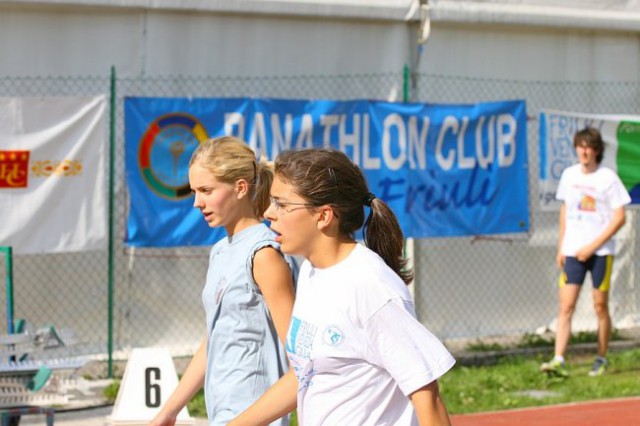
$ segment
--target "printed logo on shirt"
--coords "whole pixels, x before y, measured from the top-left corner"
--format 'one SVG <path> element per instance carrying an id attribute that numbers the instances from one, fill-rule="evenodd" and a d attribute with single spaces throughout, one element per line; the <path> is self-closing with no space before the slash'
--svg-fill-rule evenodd
<path id="1" fill-rule="evenodd" d="M 302 392 L 309 387 L 313 385 L 313 377 L 316 375 L 317 371 L 314 367 L 314 362 L 309 359 L 300 357 L 294 354 L 289 353 L 289 358 L 291 367 L 295 374 L 297 378 L 298 382 L 298 392 Z"/>
<path id="2" fill-rule="evenodd" d="M 317 330 L 316 326 L 293 316 L 291 322 L 287 338 L 286 347 L 291 366 L 299 382 L 299 386 L 298 391 L 300 392 L 313 384 L 312 378 L 317 373 L 313 366 L 313 361 L 310 360 L 311 350 L 313 345 L 313 341 Z"/>
<path id="3" fill-rule="evenodd" d="M 333 346 L 338 346 L 343 340 L 343 335 L 341 331 L 337 326 L 332 325 L 327 327 L 324 331 L 323 339 L 324 343 Z"/>
<path id="4" fill-rule="evenodd" d="M 582 211 L 587 211 L 592 212 L 596 211 L 596 199 L 588 195 L 584 195 L 580 202 L 578 209 Z"/>
<path id="5" fill-rule="evenodd" d="M 316 333 L 317 327 L 310 323 L 301 320 L 294 316 L 292 318 L 286 344 L 286 350 L 291 353 L 296 354 L 297 356 L 309 359 L 314 338 Z"/>

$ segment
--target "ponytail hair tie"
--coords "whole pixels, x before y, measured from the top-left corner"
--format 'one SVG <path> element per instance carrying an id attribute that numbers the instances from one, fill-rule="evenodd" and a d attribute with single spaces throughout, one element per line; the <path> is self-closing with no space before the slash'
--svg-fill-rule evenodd
<path id="1" fill-rule="evenodd" d="M 370 207 L 372 202 L 376 197 L 373 193 L 369 192 L 364 198 L 363 203 L 365 206 Z"/>

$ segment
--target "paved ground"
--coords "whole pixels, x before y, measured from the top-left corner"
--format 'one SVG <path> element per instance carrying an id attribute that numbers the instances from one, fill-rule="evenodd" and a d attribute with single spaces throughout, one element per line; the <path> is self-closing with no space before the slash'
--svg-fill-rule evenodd
<path id="1" fill-rule="evenodd" d="M 524 409 L 500 411 L 467 415 L 452 416 L 452 422 L 454 426 L 541 426 L 626 426 L 639 424 L 640 402 L 640 397 L 558 405 Z M 111 426 L 108 418 L 112 410 L 111 406 L 55 413 L 55 426 Z M 31 415 L 22 417 L 20 425 L 45 425 L 45 417 L 40 415 Z M 196 420 L 195 426 L 207 426 L 206 419 L 200 418 Z"/>
<path id="2" fill-rule="evenodd" d="M 504 426 L 508 425 L 529 426 L 537 425 L 550 426 L 606 426 L 639 425 L 640 401 L 640 396 L 633 398 L 599 401 L 503 411 L 452 416 L 453 426 Z M 109 418 L 114 406 L 103 406 L 91 408 L 58 411 L 55 416 L 55 426 L 111 426 Z M 473 354 L 462 353 L 455 353 L 458 361 L 467 364 L 481 364 L 492 363 L 491 353 Z M 42 426 L 46 424 L 44 415 L 29 415 L 21 417 L 20 426 Z M 620 350 L 627 349 L 627 342 L 612 342 L 612 350 Z M 194 426 L 207 426 L 207 419 L 197 418 Z M 573 350 L 586 350 L 595 351 L 594 346 L 583 349 L 574 344 Z M 635 333 L 634 347 L 638 346 L 638 333 Z M 92 405 L 104 404 L 104 397 L 101 402 L 95 401 Z M 506 354 L 500 353 L 493 357 L 498 358 Z M 624 343 L 625 346 L 616 347 Z M 180 364 L 176 363 L 177 369 Z"/>
<path id="3" fill-rule="evenodd" d="M 96 408 L 59 412 L 55 413 L 54 426 L 110 426 L 109 417 L 113 409 L 112 405 Z M 23 416 L 20 422 L 20 426 L 34 425 L 43 426 L 46 424 L 44 415 L 30 415 Z M 197 418 L 194 426 L 207 426 L 206 419 Z"/>
<path id="4" fill-rule="evenodd" d="M 452 422 L 454 426 L 509 426 L 515 425 L 522 426 L 627 426 L 640 424 L 640 397 L 558 405 L 533 408 L 482 413 L 468 415 L 452 416 Z"/>

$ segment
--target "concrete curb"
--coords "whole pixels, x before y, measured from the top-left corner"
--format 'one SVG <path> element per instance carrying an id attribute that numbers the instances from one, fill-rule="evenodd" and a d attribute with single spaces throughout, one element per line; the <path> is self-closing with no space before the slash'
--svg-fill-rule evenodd
<path id="1" fill-rule="evenodd" d="M 554 348 L 550 346 L 542 347 L 520 348 L 512 348 L 496 351 L 457 351 L 453 353 L 459 365 L 470 366 L 477 366 L 494 365 L 501 359 L 512 357 L 532 357 L 542 355 L 549 357 L 553 355 Z M 568 349 L 568 355 L 589 355 L 597 353 L 597 343 L 584 343 L 578 344 L 570 345 Z M 609 352 L 617 352 L 636 348 L 640 348 L 640 341 L 632 340 L 610 341 Z"/>

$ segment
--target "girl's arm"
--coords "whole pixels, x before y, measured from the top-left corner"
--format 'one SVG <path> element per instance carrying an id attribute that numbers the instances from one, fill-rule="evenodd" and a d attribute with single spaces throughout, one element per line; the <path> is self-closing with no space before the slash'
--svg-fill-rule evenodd
<path id="1" fill-rule="evenodd" d="M 203 387 L 206 367 L 206 350 L 207 338 L 205 338 L 191 360 L 182 377 L 177 387 L 162 408 L 149 425 L 152 426 L 173 426 L 179 413 L 187 404 L 196 393 Z"/>
<path id="2" fill-rule="evenodd" d="M 270 388 L 253 404 L 236 418 L 226 425 L 229 426 L 259 426 L 266 425 L 284 416 L 292 411 L 296 408 L 296 404 L 298 381 L 291 369 Z"/>
<path id="3" fill-rule="evenodd" d="M 450 426 L 451 424 L 447 410 L 440 396 L 439 392 L 438 381 L 433 382 L 419 389 L 410 395 L 410 399 L 412 403 L 420 426 Z"/>
<path id="4" fill-rule="evenodd" d="M 271 315 L 279 338 L 284 346 L 292 312 L 294 299 L 293 280 L 291 270 L 281 253 L 271 247 L 266 247 L 255 253 L 253 261 L 253 273 L 254 279 L 263 295 Z M 297 389 L 298 383 L 293 371 L 291 369 L 282 377 L 253 404 L 227 425 L 236 426 L 248 425 L 253 426 L 266 425 L 288 414 L 296 408 Z"/>
<path id="5" fill-rule="evenodd" d="M 284 346 L 288 329 L 293 308 L 294 298 L 294 290 L 291 270 L 284 258 L 282 254 L 272 247 L 266 247 L 256 252 L 253 262 L 253 276 L 265 299 L 266 304 L 270 312 L 279 338 Z"/>

